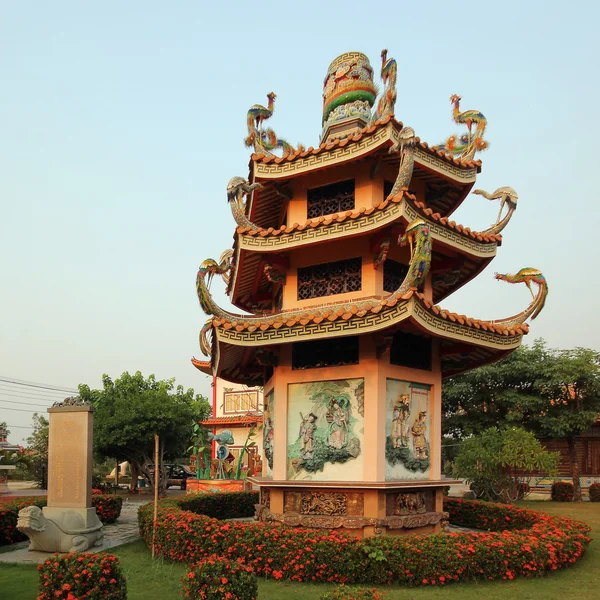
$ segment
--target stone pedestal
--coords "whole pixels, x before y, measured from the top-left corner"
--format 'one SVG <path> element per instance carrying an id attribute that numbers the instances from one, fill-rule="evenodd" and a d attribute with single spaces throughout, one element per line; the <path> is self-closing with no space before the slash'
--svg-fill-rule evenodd
<path id="1" fill-rule="evenodd" d="M 69 399 L 49 409 L 49 434 L 48 505 L 41 510 L 36 507 L 27 507 L 19 512 L 18 529 L 27 535 L 31 541 L 30 549 L 51 552 L 85 551 L 92 546 L 102 545 L 102 525 L 91 502 L 92 474 L 93 406 L 84 404 L 80 399 Z"/>
<path id="2" fill-rule="evenodd" d="M 330 530 L 335 529 L 360 537 L 370 537 L 376 535 L 398 535 L 418 533 L 436 533 L 447 524 L 448 514 L 443 511 L 443 489 L 447 481 L 408 482 L 404 483 L 378 482 L 366 483 L 353 482 L 337 483 L 314 482 L 301 484 L 288 481 L 274 481 L 263 478 L 250 478 L 251 482 L 260 486 L 260 501 L 256 508 L 257 520 L 269 522 L 280 522 L 287 526 Z"/>

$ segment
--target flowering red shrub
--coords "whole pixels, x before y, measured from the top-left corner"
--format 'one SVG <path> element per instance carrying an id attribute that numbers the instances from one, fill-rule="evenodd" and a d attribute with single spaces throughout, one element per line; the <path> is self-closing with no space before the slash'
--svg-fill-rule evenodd
<path id="1" fill-rule="evenodd" d="M 600 483 L 595 483 L 590 486 L 589 491 L 589 497 L 590 501 L 595 502 L 600 502 Z"/>
<path id="2" fill-rule="evenodd" d="M 120 515 L 122 507 L 123 501 L 122 497 L 113 495 L 92 495 L 92 504 L 96 509 L 97 514 L 100 520 L 105 524 L 114 523 Z"/>
<path id="3" fill-rule="evenodd" d="M 16 529 L 19 510 L 27 506 L 34 505 L 41 507 L 46 505 L 46 497 L 26 497 L 3 504 L 0 508 L 0 546 L 16 543 L 27 539 L 28 538 Z"/>
<path id="4" fill-rule="evenodd" d="M 27 539 L 28 538 L 16 529 L 18 517 L 18 513 L 22 508 L 33 505 L 44 507 L 47 503 L 47 497 L 23 497 L 0 506 L 0 546 L 16 543 Z M 104 523 L 113 523 L 120 516 L 122 505 L 122 498 L 117 496 L 109 495 L 92 495 L 92 504 L 96 509 L 99 519 Z"/>
<path id="5" fill-rule="evenodd" d="M 554 501 L 567 502 L 571 502 L 573 498 L 573 484 L 569 482 L 559 481 L 554 483 L 551 488 L 551 499 Z"/>
<path id="6" fill-rule="evenodd" d="M 125 579 L 121 572 L 120 563 L 116 556 L 107 554 L 74 553 L 59 555 L 55 554 L 38 567 L 40 592 L 36 600 L 53 600 L 57 599 L 76 600 L 125 600 L 127 596 Z"/>
<path id="7" fill-rule="evenodd" d="M 182 595 L 186 598 L 212 600 L 227 600 L 231 599 L 244 600 L 256 600 L 258 592 L 258 584 L 252 568 L 241 561 L 233 561 L 221 556 L 213 555 L 194 565 L 192 565 L 183 580 Z"/>
<path id="8" fill-rule="evenodd" d="M 539 575 L 574 563 L 582 556 L 589 541 L 589 527 L 583 523 L 506 505 L 447 498 L 444 503 L 451 521 L 461 525 L 482 528 L 485 532 L 422 536 L 384 536 L 377 538 L 358 539 L 334 531 L 288 528 L 275 524 L 260 523 L 224 522 L 180 508 L 178 500 L 161 501 L 158 512 L 155 543 L 155 548 L 159 555 L 174 561 L 196 562 L 214 554 L 234 560 L 240 559 L 253 568 L 256 575 L 296 581 L 317 581 L 322 582 L 421 585 L 443 585 L 453 581 L 483 579 L 511 579 L 517 576 Z M 141 534 L 148 544 L 152 544 L 153 504 L 148 504 L 140 509 L 138 516 Z"/>

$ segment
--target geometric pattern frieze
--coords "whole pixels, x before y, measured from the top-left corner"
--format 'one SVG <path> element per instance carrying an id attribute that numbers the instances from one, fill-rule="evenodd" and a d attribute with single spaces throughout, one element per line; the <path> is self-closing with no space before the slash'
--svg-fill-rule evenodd
<path id="1" fill-rule="evenodd" d="M 252 160 L 252 167 L 255 177 L 265 179 L 278 179 L 293 175 L 297 175 L 328 166 L 343 163 L 374 151 L 390 139 L 395 143 L 399 141 L 399 131 L 389 122 L 386 126 L 382 126 L 372 134 L 363 134 L 362 138 L 356 143 L 350 142 L 343 147 L 339 147 L 287 161 L 265 163 Z M 421 165 L 436 172 L 450 177 L 454 180 L 461 183 L 470 183 L 475 181 L 477 173 L 477 167 L 460 167 L 429 151 L 417 146 L 415 154 L 416 165 Z"/>
<path id="2" fill-rule="evenodd" d="M 308 244 L 325 239 L 332 240 L 378 229 L 403 217 L 410 222 L 418 217 L 424 219 L 429 225 L 432 239 L 463 249 L 473 256 L 481 258 L 491 258 L 496 255 L 497 243 L 485 243 L 459 233 L 430 219 L 416 211 L 404 197 L 400 202 L 391 202 L 383 209 L 373 211 L 370 215 L 362 215 L 354 219 L 347 219 L 340 223 L 332 223 L 276 236 L 270 235 L 263 237 L 255 235 L 238 234 L 239 248 L 247 250 L 261 252 L 278 251 Z"/>
<path id="3" fill-rule="evenodd" d="M 238 331 L 233 327 L 227 330 L 222 326 L 216 326 L 215 331 L 219 341 L 237 346 L 255 346 L 267 344 L 280 344 L 292 341 L 300 341 L 375 332 L 396 324 L 412 316 L 426 329 L 438 336 L 472 343 L 478 345 L 498 349 L 510 349 L 520 346 L 522 333 L 509 336 L 450 321 L 435 315 L 421 306 L 413 297 L 408 301 L 401 301 L 391 308 L 385 307 L 377 313 L 368 313 L 362 317 L 354 316 L 347 320 L 340 318 L 330 321 L 325 319 L 320 323 L 296 324 L 288 327 L 284 322 L 277 328 L 272 326 L 264 330 L 256 329 L 251 332 L 246 329 Z"/>

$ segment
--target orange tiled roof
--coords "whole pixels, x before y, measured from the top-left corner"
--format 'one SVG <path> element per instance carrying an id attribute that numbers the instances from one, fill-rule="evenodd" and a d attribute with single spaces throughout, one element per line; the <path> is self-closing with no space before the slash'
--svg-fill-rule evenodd
<path id="1" fill-rule="evenodd" d="M 369 215 L 376 211 L 383 210 L 391 203 L 400 203 L 405 197 L 413 201 L 413 205 L 424 215 L 446 227 L 453 229 L 459 233 L 482 242 L 491 243 L 498 243 L 502 241 L 502 236 L 498 234 L 488 235 L 473 231 L 469 228 L 452 221 L 429 208 L 422 202 L 416 200 L 416 197 L 404 187 L 397 195 L 387 198 L 380 202 L 376 202 L 374 206 L 367 208 L 363 207 L 359 209 L 342 212 L 307 220 L 304 224 L 293 223 L 290 227 L 283 225 L 277 229 L 270 227 L 266 229 L 262 228 L 253 229 L 249 227 L 237 227 L 236 232 L 243 235 L 265 237 L 289 234 L 307 229 L 330 225 L 332 223 L 340 223 L 348 219 L 356 219 L 364 215 Z"/>
<path id="2" fill-rule="evenodd" d="M 193 357 L 191 360 L 192 364 L 199 370 L 207 374 L 212 374 L 212 366 L 210 361 L 201 361 Z"/>
<path id="3" fill-rule="evenodd" d="M 250 321 L 243 321 L 243 316 L 236 320 L 236 325 L 221 317 L 214 317 L 213 324 L 217 327 L 252 332 L 258 329 L 262 331 L 272 328 L 278 329 L 283 326 L 291 327 L 297 324 L 304 326 L 310 323 L 320 323 L 324 321 L 348 320 L 354 317 L 361 318 L 369 313 L 377 313 L 387 307 L 392 307 L 402 300 L 409 301 L 414 295 L 426 309 L 435 315 L 449 321 L 498 334 L 508 336 L 516 336 L 528 333 L 529 327 L 525 323 L 517 326 L 507 327 L 501 324 L 472 318 L 448 311 L 425 300 L 424 296 L 413 289 L 402 296 L 393 300 L 383 299 L 376 305 L 368 309 L 360 310 L 358 304 L 347 303 L 341 308 L 329 311 L 326 306 L 320 311 L 315 308 L 314 313 L 308 308 L 300 315 L 292 315 L 287 321 L 285 312 L 274 315 L 272 319 L 260 325 L 255 324 Z"/>
<path id="4" fill-rule="evenodd" d="M 252 154 L 251 160 L 255 162 L 280 164 L 284 162 L 291 162 L 299 158 L 304 158 L 310 155 L 316 155 L 339 147 L 343 147 L 352 142 L 357 142 L 366 136 L 371 135 L 381 127 L 387 125 L 390 121 L 400 128 L 404 127 L 402 123 L 394 119 L 394 114 L 378 120 L 372 124 L 360 130 L 355 134 L 342 139 L 337 139 L 328 143 L 324 142 L 316 148 L 310 147 L 303 151 L 297 150 L 293 153 L 287 153 L 280 157 L 261 154 Z M 423 150 L 440 157 L 460 167 L 471 168 L 481 166 L 481 161 L 477 160 L 465 161 L 452 155 L 439 150 L 435 146 L 431 147 L 425 142 L 421 142 L 420 138 L 416 137 L 416 142 Z"/>
<path id="5" fill-rule="evenodd" d="M 262 423 L 263 419 L 262 415 L 232 415 L 230 416 L 214 417 L 201 421 L 202 425 L 216 426 L 227 425 L 245 425 L 249 424 Z"/>

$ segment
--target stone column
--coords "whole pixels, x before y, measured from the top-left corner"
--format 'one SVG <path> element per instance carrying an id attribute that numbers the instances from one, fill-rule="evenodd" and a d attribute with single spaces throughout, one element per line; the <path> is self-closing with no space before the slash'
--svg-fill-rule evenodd
<path id="1" fill-rule="evenodd" d="M 47 506 L 41 510 L 36 506 L 25 507 L 18 514 L 17 529 L 28 536 L 31 542 L 29 549 L 46 552 L 83 552 L 94 546 L 102 545 L 103 527 L 91 502 L 93 422 L 93 407 L 86 403 L 80 398 L 68 398 L 49 409 L 49 438 L 48 499 Z"/>
<path id="2" fill-rule="evenodd" d="M 98 523 L 96 512 L 91 503 L 92 473 L 93 416 L 94 408 L 90 405 L 64 402 L 47 410 L 49 417 L 48 486 L 48 504 L 43 510 L 45 517 L 55 521 L 55 517 L 64 513 L 64 509 L 80 514 L 86 527 L 92 527 Z"/>

